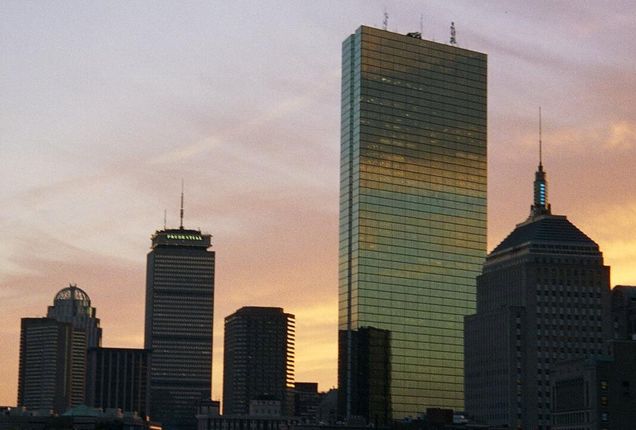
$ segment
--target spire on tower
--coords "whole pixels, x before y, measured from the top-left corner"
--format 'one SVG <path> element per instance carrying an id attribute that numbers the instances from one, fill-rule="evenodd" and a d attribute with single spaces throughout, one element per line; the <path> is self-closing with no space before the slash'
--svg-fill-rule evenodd
<path id="1" fill-rule="evenodd" d="M 542 161 L 542 131 L 541 108 L 539 108 L 539 163 L 536 173 L 535 171 L 534 192 L 534 199 L 530 216 L 532 218 L 542 215 L 551 215 L 551 207 L 548 201 L 548 195 L 546 173 L 543 168 Z"/>
<path id="2" fill-rule="evenodd" d="M 539 165 L 542 166 L 542 122 L 541 107 L 539 107 Z"/>

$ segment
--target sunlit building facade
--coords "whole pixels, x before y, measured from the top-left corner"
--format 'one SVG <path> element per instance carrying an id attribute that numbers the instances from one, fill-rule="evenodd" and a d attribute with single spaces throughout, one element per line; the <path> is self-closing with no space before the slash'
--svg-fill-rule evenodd
<path id="1" fill-rule="evenodd" d="M 406 36 L 363 26 L 343 42 L 342 78 L 339 276 L 339 329 L 341 333 L 339 386 L 354 387 L 342 379 L 353 380 L 354 354 L 346 352 L 353 347 L 354 332 L 363 327 L 372 327 L 390 332 L 390 401 L 393 419 L 417 415 L 432 407 L 463 409 L 463 318 L 475 309 L 475 278 L 479 274 L 486 252 L 487 120 L 487 55 L 449 45 L 422 40 L 417 33 Z M 352 416 L 353 391 L 343 390 L 345 408 L 341 415 Z"/>
<path id="2" fill-rule="evenodd" d="M 196 428 L 196 406 L 198 402 L 209 399 L 211 394 L 213 306 L 215 253 L 209 250 L 211 243 L 211 235 L 182 228 L 157 231 L 152 237 L 152 249 L 147 258 L 146 310 L 145 321 L 145 348 L 151 352 L 149 373 L 150 415 L 152 420 L 161 422 L 165 430 L 191 430 Z"/>

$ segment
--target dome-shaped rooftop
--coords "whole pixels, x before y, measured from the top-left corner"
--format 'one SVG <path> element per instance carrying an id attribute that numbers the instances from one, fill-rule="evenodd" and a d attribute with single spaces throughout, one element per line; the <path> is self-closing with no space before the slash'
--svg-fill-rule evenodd
<path id="1" fill-rule="evenodd" d="M 63 301 L 81 301 L 90 307 L 90 298 L 86 292 L 79 288 L 74 284 L 69 284 L 69 286 L 61 290 L 57 293 L 55 297 L 54 302 Z"/>

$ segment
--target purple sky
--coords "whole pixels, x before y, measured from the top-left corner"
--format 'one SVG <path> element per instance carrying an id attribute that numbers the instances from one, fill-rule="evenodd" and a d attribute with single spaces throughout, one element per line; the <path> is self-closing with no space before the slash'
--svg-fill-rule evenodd
<path id="1" fill-rule="evenodd" d="M 152 233 L 163 225 L 163 210 L 168 209 L 168 226 L 177 226 L 181 177 L 186 181 L 186 225 L 212 234 L 217 255 L 215 304 L 214 397 L 221 398 L 223 318 L 244 305 L 280 306 L 297 316 L 296 380 L 319 381 L 321 390 L 336 385 L 337 252 L 340 53 L 341 41 L 362 24 L 381 27 L 385 7 L 389 14 L 389 29 L 397 32 L 419 31 L 421 19 L 424 38 L 447 42 L 449 22 L 456 21 L 458 45 L 489 54 L 489 250 L 529 214 L 533 175 L 538 159 L 538 106 L 543 108 L 544 164 L 548 172 L 553 212 L 566 215 L 600 245 L 612 270 L 612 284 L 636 284 L 636 61 L 636 15 L 631 1 L 485 1 L 187 1 L 79 1 L 4 1 L 0 3 L 0 227 L 0 405 L 15 405 L 20 317 L 43 316 L 57 291 L 74 281 L 89 294 L 104 328 L 104 346 L 142 347 L 146 258 Z"/>

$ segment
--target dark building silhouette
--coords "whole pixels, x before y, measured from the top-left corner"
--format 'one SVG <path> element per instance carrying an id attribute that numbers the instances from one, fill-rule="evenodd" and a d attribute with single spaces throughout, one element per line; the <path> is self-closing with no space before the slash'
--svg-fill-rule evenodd
<path id="1" fill-rule="evenodd" d="M 318 391 L 318 383 L 312 382 L 294 382 L 294 412 L 293 416 L 298 417 L 301 422 L 308 423 L 314 422 L 317 420 L 318 408 L 320 401 L 320 397 Z"/>
<path id="2" fill-rule="evenodd" d="M 463 317 L 475 311 L 475 281 L 486 254 L 487 134 L 487 58 L 485 54 L 422 39 L 418 33 L 403 35 L 363 26 L 342 43 L 339 275 L 339 330 L 351 333 L 346 342 L 340 342 L 340 374 L 352 379 L 357 365 L 343 356 L 353 359 L 353 333 L 362 327 L 373 327 L 390 331 L 391 350 L 390 401 L 392 418 L 416 417 L 430 407 L 463 409 Z M 354 401 L 349 390 L 338 390 L 345 398 L 346 416 L 351 416 Z"/>
<path id="3" fill-rule="evenodd" d="M 598 245 L 576 227 L 564 216 L 552 215 L 547 198 L 547 183 L 541 163 L 534 179 L 534 201 L 529 218 L 514 229 L 488 256 L 481 275 L 477 278 L 477 313 L 465 318 L 465 340 L 466 373 L 465 378 L 466 412 L 479 423 L 525 429 L 549 429 L 551 424 L 551 388 L 550 375 L 555 363 L 603 354 L 605 341 L 610 335 L 609 267 L 603 265 L 603 257 Z"/>
<path id="4" fill-rule="evenodd" d="M 254 400 L 279 400 L 281 409 L 279 415 L 292 416 L 293 410 L 295 320 L 294 315 L 284 312 L 282 308 L 260 307 L 243 307 L 225 319 L 224 348 L 223 415 L 248 415 L 250 408 L 250 402 Z"/>
<path id="5" fill-rule="evenodd" d="M 613 288 L 611 300 L 612 316 L 614 339 L 619 340 L 636 340 L 636 286 L 626 286 L 620 285 Z"/>
<path id="6" fill-rule="evenodd" d="M 88 347 L 100 345 L 102 332 L 94 308 L 87 293 L 72 283 L 67 287 L 60 290 L 55 296 L 53 305 L 48 307 L 47 318 L 26 318 L 22 319 L 18 404 L 33 409 L 51 409 L 60 413 L 68 408 L 85 403 L 86 367 L 86 356 Z"/>
<path id="7" fill-rule="evenodd" d="M 33 409 L 43 409 L 61 413 L 71 406 L 72 383 L 71 378 L 73 339 L 74 332 L 71 324 L 57 321 L 50 318 L 22 318 L 21 323 L 20 350 L 17 405 Z"/>
<path id="8" fill-rule="evenodd" d="M 152 420 L 161 422 L 165 430 L 192 430 L 196 428 L 196 407 L 199 402 L 210 398 L 211 392 L 213 308 L 215 253 L 209 250 L 212 237 L 197 230 L 183 229 L 183 208 L 180 228 L 157 231 L 152 237 L 152 248 L 147 257 L 146 308 L 145 325 L 145 349 L 151 350 L 149 387 L 150 393 L 150 416 Z"/>
<path id="9" fill-rule="evenodd" d="M 110 410 L 104 411 L 84 405 L 79 405 L 68 410 L 64 414 L 50 413 L 43 411 L 35 411 L 23 408 L 0 407 L 0 429 L 5 430 L 162 430 L 161 425 L 133 414 L 125 414 L 118 410 Z"/>
<path id="10" fill-rule="evenodd" d="M 148 371 L 149 351 L 142 349 L 120 348 L 100 348 L 88 349 L 86 401 L 87 405 L 104 410 L 109 409 L 120 409 L 125 412 L 135 412 L 142 417 L 148 416 Z"/>
<path id="11" fill-rule="evenodd" d="M 348 342 L 349 333 L 343 330 L 339 332 L 340 351 L 352 351 L 352 378 L 346 378 L 344 374 L 339 374 L 339 389 L 345 391 L 349 390 L 349 397 L 351 401 L 349 417 L 363 417 L 365 421 L 377 427 L 388 426 L 392 419 L 391 413 L 390 380 L 391 370 L 391 335 L 389 331 L 368 327 L 363 327 L 351 332 L 351 348 L 345 348 L 343 344 Z M 339 396 L 339 416 L 345 416 L 347 407 L 345 401 L 347 396 Z M 348 360 L 347 353 L 340 354 L 339 359 Z M 339 362 L 339 372 L 344 373 L 345 366 Z"/>
<path id="12" fill-rule="evenodd" d="M 620 430 L 634 429 L 636 421 L 636 341 L 611 341 L 609 345 L 609 355 L 559 363 L 554 366 L 551 373 L 552 395 L 552 430 L 591 429 L 607 430 L 612 429 Z"/>

